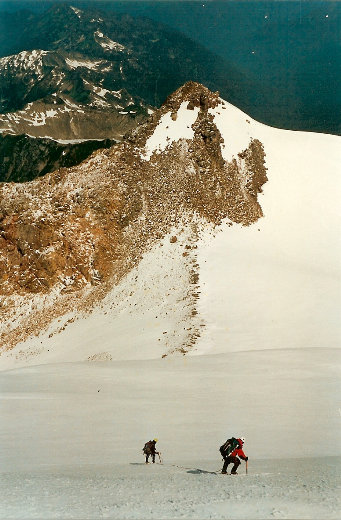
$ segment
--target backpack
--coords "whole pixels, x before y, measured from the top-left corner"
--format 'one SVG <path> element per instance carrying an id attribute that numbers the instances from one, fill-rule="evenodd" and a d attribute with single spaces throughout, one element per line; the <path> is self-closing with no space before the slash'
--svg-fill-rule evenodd
<path id="1" fill-rule="evenodd" d="M 144 446 L 142 452 L 143 450 L 143 453 L 147 454 L 151 452 L 151 447 L 152 443 L 153 442 L 149 441 L 147 442 L 146 442 Z"/>
<path id="2" fill-rule="evenodd" d="M 222 456 L 225 457 L 229 456 L 239 445 L 239 443 L 237 439 L 233 437 L 229 439 L 221 446 L 220 446 L 219 450 Z"/>

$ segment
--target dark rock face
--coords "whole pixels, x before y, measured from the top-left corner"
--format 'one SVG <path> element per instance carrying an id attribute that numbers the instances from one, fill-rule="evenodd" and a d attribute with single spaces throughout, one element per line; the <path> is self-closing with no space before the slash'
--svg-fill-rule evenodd
<path id="1" fill-rule="evenodd" d="M 0 182 L 26 182 L 62 167 L 70 167 L 78 164 L 88 157 L 94 151 L 101 148 L 108 148 L 116 143 L 112 140 L 91 140 L 78 143 L 71 143 L 65 144 L 48 139 L 34 138 L 24 135 L 15 136 L 10 134 L 4 135 L 0 135 Z"/>

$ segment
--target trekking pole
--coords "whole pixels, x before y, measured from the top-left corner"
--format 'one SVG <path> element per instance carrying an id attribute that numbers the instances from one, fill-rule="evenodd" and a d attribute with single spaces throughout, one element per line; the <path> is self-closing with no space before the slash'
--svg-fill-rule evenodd
<path id="1" fill-rule="evenodd" d="M 246 461 L 246 474 L 248 474 L 248 461 Z"/>

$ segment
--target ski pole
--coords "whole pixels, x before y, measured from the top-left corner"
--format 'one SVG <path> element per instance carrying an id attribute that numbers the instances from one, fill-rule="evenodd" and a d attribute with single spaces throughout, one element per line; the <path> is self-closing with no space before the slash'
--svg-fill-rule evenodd
<path id="1" fill-rule="evenodd" d="M 248 474 L 248 461 L 246 461 L 246 474 Z"/>

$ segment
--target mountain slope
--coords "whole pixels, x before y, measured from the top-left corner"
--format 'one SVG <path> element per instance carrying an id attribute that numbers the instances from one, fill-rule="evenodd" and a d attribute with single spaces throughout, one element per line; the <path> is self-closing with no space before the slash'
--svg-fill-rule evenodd
<path id="1" fill-rule="evenodd" d="M 151 110 L 138 96 L 133 97 L 123 87 L 121 66 L 114 62 L 115 57 L 111 55 L 109 60 L 102 57 L 101 52 L 95 59 L 78 53 L 68 53 L 63 50 L 54 51 L 32 50 L 9 56 L 0 59 L 1 101 L 0 128 L 2 132 L 18 134 L 26 133 L 38 137 L 49 137 L 57 139 L 81 139 L 120 138 L 137 124 L 146 118 Z"/>
<path id="2" fill-rule="evenodd" d="M 3 368 L 19 365 L 67 361 L 156 358 L 177 352 L 197 354 L 268 348 L 337 347 L 341 338 L 336 313 L 340 296 L 339 262 L 341 249 L 339 233 L 340 212 L 338 203 L 340 150 L 338 137 L 278 130 L 259 124 L 200 85 L 189 83 L 173 94 L 148 124 L 141 126 L 125 143 L 95 154 L 81 166 L 56 172 L 27 185 L 3 185 L 2 190 L 2 307 L 9 319 L 2 327 L 2 350 L 17 344 L 13 350 L 3 352 L 0 361 Z"/>
<path id="3" fill-rule="evenodd" d="M 92 516 L 170 518 L 185 514 L 190 518 L 244 518 L 303 517 L 336 519 L 339 511 L 337 480 L 340 453 L 338 400 L 340 388 L 339 335 L 340 278 L 339 137 L 288 132 L 262 126 L 200 85 L 188 84 L 173 94 L 150 122 L 138 128 L 128 140 L 105 151 L 98 151 L 81 165 L 60 170 L 29 183 L 1 185 L 1 332 L 0 381 L 2 404 L 1 480 L 7 497 L 2 512 L 7 517 Z M 237 477 L 217 474 L 222 465 L 218 447 L 231 435 L 245 435 L 249 474 L 242 463 Z M 141 448 L 147 440 L 156 436 L 165 465 L 145 465 Z M 16 500 L 18 490 L 30 495 L 29 503 Z M 156 490 L 150 503 L 150 488 Z"/>

